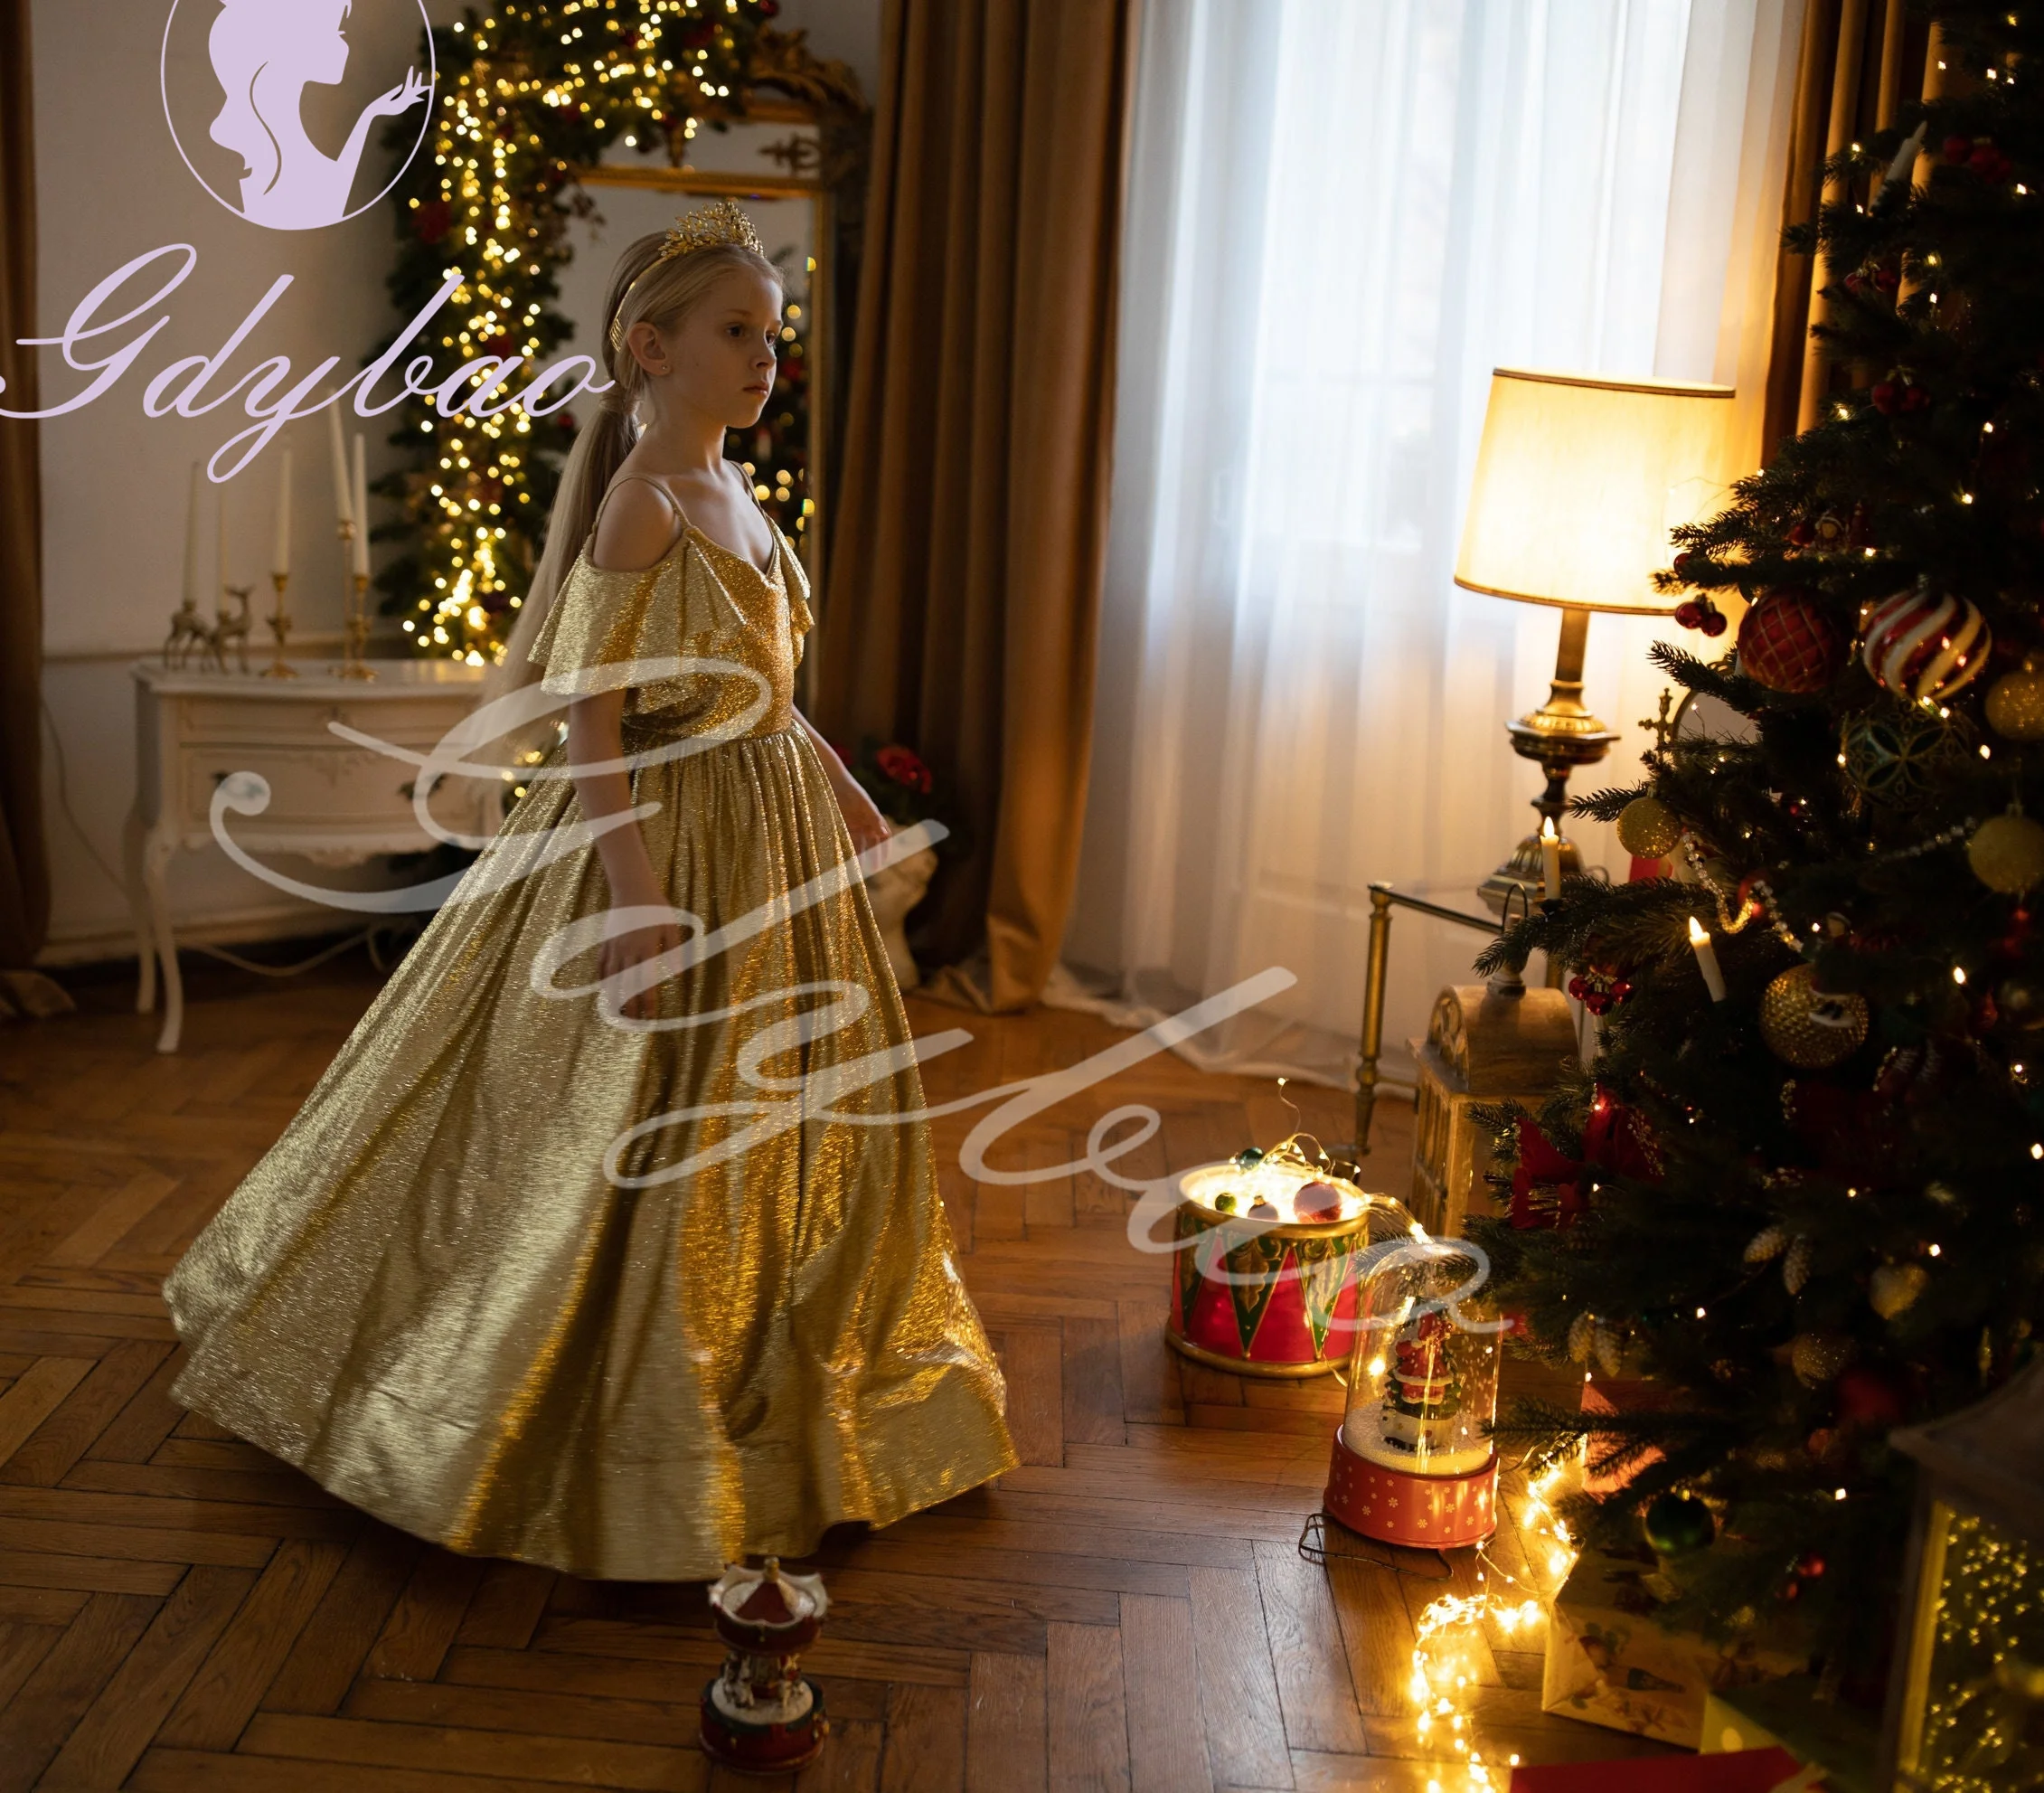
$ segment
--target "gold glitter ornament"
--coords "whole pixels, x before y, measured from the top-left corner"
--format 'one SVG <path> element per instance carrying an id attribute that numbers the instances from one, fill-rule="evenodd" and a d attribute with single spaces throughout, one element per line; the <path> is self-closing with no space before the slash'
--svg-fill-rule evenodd
<path id="1" fill-rule="evenodd" d="M 1976 830 L 1967 844 L 1967 860 L 1976 877 L 1990 889 L 2003 894 L 2020 895 L 2044 882 L 2044 825 L 2020 815 L 2012 813 L 1989 818 Z"/>
<path id="2" fill-rule="evenodd" d="M 1785 1062 L 1800 1070 L 1824 1070 L 1841 1062 L 1866 1041 L 1870 1017 L 1867 1004 L 1858 995 L 1824 993 L 1815 988 L 1815 967 L 1804 963 L 1784 971 L 1766 986 L 1759 1005 L 1760 1029 L 1768 1049 Z"/>
<path id="3" fill-rule="evenodd" d="M 1921 1266 L 1911 1264 L 1880 1266 L 1870 1278 L 1869 1300 L 1875 1311 L 1884 1319 L 1892 1319 L 1913 1305 L 1928 1281 L 1927 1273 Z"/>
<path id="4" fill-rule="evenodd" d="M 1619 842 L 1633 857 L 1644 859 L 1662 859 L 1672 852 L 1681 838 L 1682 825 L 1670 807 L 1653 797 L 1640 797 L 1628 804 L 1618 818 L 1616 827 Z"/>
<path id="5" fill-rule="evenodd" d="M 1983 709 L 1988 726 L 2004 739 L 2016 741 L 2044 741 L 2044 674 L 2027 663 L 2020 669 L 2004 675 L 1988 690 Z"/>
<path id="6" fill-rule="evenodd" d="M 1851 1338 L 1840 1333 L 1811 1332 L 1797 1335 L 1791 1342 L 1790 1364 L 1798 1379 L 1814 1389 L 1833 1381 L 1851 1362 L 1857 1349 Z"/>

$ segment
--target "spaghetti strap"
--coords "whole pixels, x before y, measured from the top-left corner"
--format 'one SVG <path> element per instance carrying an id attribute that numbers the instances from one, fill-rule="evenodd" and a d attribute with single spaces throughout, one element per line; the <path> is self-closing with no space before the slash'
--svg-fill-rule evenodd
<path id="1" fill-rule="evenodd" d="M 599 502 L 581 552 L 593 570 L 595 563 L 589 557 L 600 524 L 602 514 L 609 501 L 622 484 L 634 480 L 652 486 L 663 497 L 681 522 L 663 552 L 662 559 L 673 552 L 674 546 L 692 525 L 681 504 L 666 487 L 650 476 L 636 474 L 623 474 L 616 477 Z"/>

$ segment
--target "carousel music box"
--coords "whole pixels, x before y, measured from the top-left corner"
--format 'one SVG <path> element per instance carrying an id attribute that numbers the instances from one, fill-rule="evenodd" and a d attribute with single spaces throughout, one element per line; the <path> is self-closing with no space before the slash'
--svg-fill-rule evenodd
<path id="1" fill-rule="evenodd" d="M 1323 1511 L 1352 1531 L 1383 1543 L 1446 1549 L 1482 1543 L 1494 1532 L 1496 1464 L 1487 1428 L 1494 1417 L 1503 1335 L 1502 1326 L 1477 1296 L 1487 1269 L 1459 1242 L 1419 1235 L 1376 1255 L 1361 1281 L 1344 1417 L 1335 1437 Z"/>
<path id="2" fill-rule="evenodd" d="M 1239 1374 L 1301 1378 L 1333 1371 L 1348 1357 L 1357 1307 L 1357 1267 L 1368 1247 L 1412 1232 L 1410 1214 L 1392 1198 L 1365 1193 L 1353 1179 L 1354 1165 L 1332 1159 L 1310 1134 L 1295 1133 L 1267 1151 L 1249 1147 L 1229 1161 L 1194 1167 L 1180 1177 L 1173 1235 L 1176 1262 L 1165 1337 L 1172 1347 L 1196 1362 Z"/>
<path id="3" fill-rule="evenodd" d="M 732 1564 L 709 1590 L 715 1631 L 729 1651 L 721 1670 L 702 1691 L 700 1728 L 702 1749 L 714 1760 L 741 1770 L 772 1774 L 798 1768 L 815 1760 L 829 1730 L 820 1690 L 799 1672 L 799 1653 L 815 1641 L 828 1601 L 820 1576 L 786 1573 L 770 1555 L 759 1568 Z"/>

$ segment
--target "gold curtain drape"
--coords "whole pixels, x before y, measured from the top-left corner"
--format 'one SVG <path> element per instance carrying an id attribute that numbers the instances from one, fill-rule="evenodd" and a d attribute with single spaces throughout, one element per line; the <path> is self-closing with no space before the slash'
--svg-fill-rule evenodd
<path id="1" fill-rule="evenodd" d="M 1116 278 L 1135 0 L 888 0 L 883 19 L 883 63 L 830 586 L 821 622 L 816 722 L 829 737 L 853 745 L 863 736 L 906 742 L 951 779 L 971 850 L 942 870 L 916 920 L 918 949 L 946 963 L 928 993 L 984 1008 L 1013 1009 L 1033 1002 L 1057 959 L 1076 873 L 1088 767 L 1097 628 L 1107 520 Z"/>
<path id="2" fill-rule="evenodd" d="M 49 871 L 42 828 L 40 762 L 42 653 L 41 505 L 36 425 L 30 421 L 0 417 L 0 968 L 23 969 L 30 965 L 47 936 L 50 904 Z M 10 411 L 36 409 L 35 350 L 19 347 L 17 339 L 34 335 L 36 246 L 30 47 L 30 0 L 0 0 L 0 374 L 6 382 L 5 402 Z M 0 977 L 0 1015 L 31 1005 L 8 1000 L 17 983 L 37 988 L 42 981 Z"/>
<path id="3" fill-rule="evenodd" d="M 1820 203 L 1843 198 L 1842 184 L 1821 180 L 1824 158 L 1894 123 L 1905 97 L 1935 98 L 1939 80 L 1933 27 L 1913 14 L 1907 0 L 1808 0 L 1798 62 L 1783 214 L 1784 224 L 1813 220 Z M 1781 440 L 1814 422 L 1835 376 L 1810 330 L 1824 320 L 1823 274 L 1813 268 L 1811 256 L 1779 251 L 1763 439 L 1764 459 L 1770 458 Z"/>

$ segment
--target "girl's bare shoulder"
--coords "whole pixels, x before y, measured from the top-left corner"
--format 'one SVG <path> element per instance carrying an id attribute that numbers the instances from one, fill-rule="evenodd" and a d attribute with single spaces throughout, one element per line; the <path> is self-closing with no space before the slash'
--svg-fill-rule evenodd
<path id="1" fill-rule="evenodd" d="M 615 478 L 603 504 L 589 552 L 590 563 L 598 571 L 642 571 L 659 563 L 675 545 L 684 526 L 681 508 L 667 490 L 646 476 L 621 475 Z"/>

